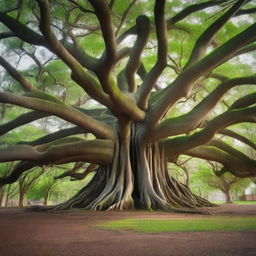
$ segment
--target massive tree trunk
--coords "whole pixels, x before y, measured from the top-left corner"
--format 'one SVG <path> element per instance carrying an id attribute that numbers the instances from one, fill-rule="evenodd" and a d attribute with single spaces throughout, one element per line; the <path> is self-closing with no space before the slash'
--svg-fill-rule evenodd
<path id="1" fill-rule="evenodd" d="M 113 162 L 107 166 L 99 166 L 92 180 L 80 191 L 72 198 L 66 202 L 57 206 L 56 209 L 65 209 L 75 207 L 91 210 L 122 209 L 132 209 L 130 208 L 153 210 L 157 209 L 166 210 L 185 211 L 184 208 L 194 208 L 202 206 L 213 206 L 213 204 L 202 198 L 193 194 L 187 186 L 181 183 L 169 175 L 167 165 L 167 161 L 163 147 L 160 142 L 145 144 L 141 141 L 140 130 L 134 124 L 131 134 L 129 132 L 127 136 L 122 136 L 119 131 L 116 137 L 115 149 Z M 183 210 L 177 209 L 182 207 Z"/>

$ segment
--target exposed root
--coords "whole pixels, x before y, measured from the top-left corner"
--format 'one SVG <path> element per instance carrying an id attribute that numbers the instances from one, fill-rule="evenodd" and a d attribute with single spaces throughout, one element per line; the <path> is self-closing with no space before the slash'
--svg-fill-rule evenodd
<path id="1" fill-rule="evenodd" d="M 66 202 L 57 206 L 56 206 L 55 210 L 60 210 L 72 208 L 82 208 L 86 210 L 90 210 L 94 211 L 98 210 L 123 209 L 129 209 L 134 207 L 133 202 L 132 196 L 133 186 L 133 177 L 130 162 L 129 147 L 129 143 L 120 145 L 117 141 L 113 162 L 111 166 L 100 166 L 96 172 L 94 176 L 87 186 L 86 186 L 78 193 L 72 198 Z"/>
<path id="2" fill-rule="evenodd" d="M 52 210 L 64 210 L 72 208 L 81 208 L 92 211 L 101 210 L 108 210 L 117 209 L 121 210 L 134 208 L 150 210 L 160 210 L 172 212 L 189 213 L 193 213 L 208 214 L 197 207 L 207 207 L 215 205 L 200 197 L 194 195 L 186 185 L 182 184 L 169 175 L 165 155 L 160 144 L 157 143 L 148 145 L 144 145 L 139 141 L 138 134 L 133 132 L 131 140 L 131 146 L 128 142 L 119 144 L 118 138 L 115 147 L 114 159 L 111 166 L 101 166 L 97 169 L 96 173 L 90 182 L 85 187 L 69 200 L 57 206 Z"/>

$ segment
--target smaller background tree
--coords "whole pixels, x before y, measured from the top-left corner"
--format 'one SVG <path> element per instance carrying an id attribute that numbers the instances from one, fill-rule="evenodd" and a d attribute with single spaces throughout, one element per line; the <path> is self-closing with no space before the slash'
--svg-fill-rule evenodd
<path id="1" fill-rule="evenodd" d="M 210 191 L 219 190 L 224 194 L 226 199 L 226 203 L 233 203 L 232 191 L 235 193 L 235 199 L 239 199 L 239 195 L 243 194 L 244 190 L 249 185 L 251 181 L 246 178 L 239 178 L 234 176 L 228 172 L 225 173 L 218 177 L 217 173 L 223 168 L 219 164 L 207 161 L 199 167 L 200 170 L 192 175 L 191 179 L 192 181 L 191 186 L 195 189 L 206 190 Z"/>

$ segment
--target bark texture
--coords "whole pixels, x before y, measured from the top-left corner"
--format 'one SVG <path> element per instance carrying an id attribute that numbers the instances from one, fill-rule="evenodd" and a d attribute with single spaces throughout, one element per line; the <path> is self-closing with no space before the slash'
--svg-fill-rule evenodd
<path id="1" fill-rule="evenodd" d="M 172 177 L 168 171 L 167 164 L 167 160 L 162 144 L 157 142 L 156 143 L 144 144 L 141 140 L 140 125 L 134 125 L 132 128 L 131 136 L 124 140 L 120 139 L 117 132 L 114 157 L 112 164 L 98 167 L 94 176 L 90 182 L 72 198 L 66 202 L 57 206 L 54 210 L 73 208 L 83 208 L 89 210 L 129 209 L 135 209 L 160 210 L 184 212 L 198 212 L 195 208 L 203 206 L 215 206 L 206 200 L 192 193 L 189 188 Z"/>

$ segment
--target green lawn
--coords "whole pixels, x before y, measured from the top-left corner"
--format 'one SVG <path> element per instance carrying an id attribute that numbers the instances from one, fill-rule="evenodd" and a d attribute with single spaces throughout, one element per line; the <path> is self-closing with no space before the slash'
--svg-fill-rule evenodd
<path id="1" fill-rule="evenodd" d="M 256 231 L 256 217 L 228 217 L 208 217 L 188 219 L 184 220 L 180 219 L 168 219 L 170 220 L 162 219 L 143 219 L 137 218 L 129 219 L 125 219 L 107 222 L 98 226 L 100 228 L 115 230 L 133 230 L 139 232 L 147 233 L 164 232 L 192 231 Z"/>
<path id="2" fill-rule="evenodd" d="M 256 204 L 256 201 L 234 201 L 234 204 L 245 205 L 251 205 Z M 212 201 L 213 203 L 218 204 L 223 204 L 226 202 L 222 201 Z"/>

